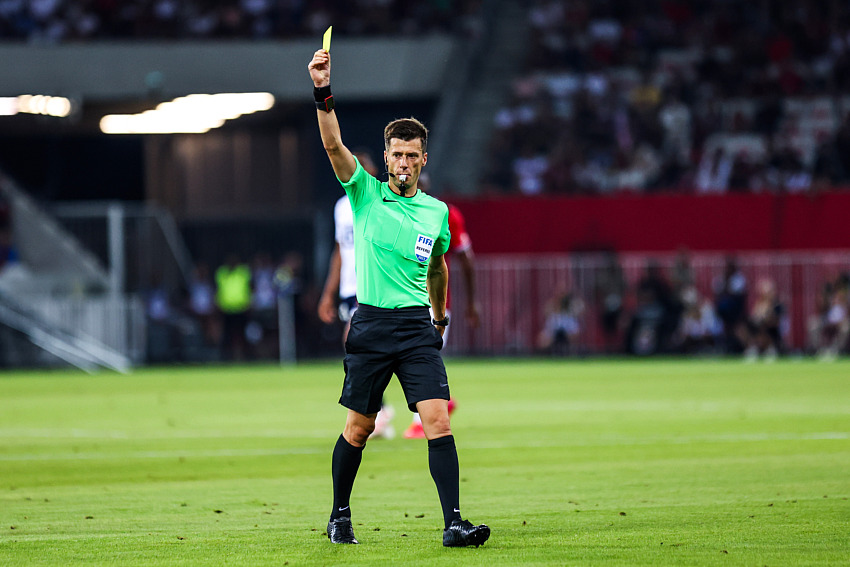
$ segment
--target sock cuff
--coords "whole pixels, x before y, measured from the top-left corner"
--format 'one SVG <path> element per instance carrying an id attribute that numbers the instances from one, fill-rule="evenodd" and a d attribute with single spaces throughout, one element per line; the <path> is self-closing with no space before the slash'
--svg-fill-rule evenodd
<path id="1" fill-rule="evenodd" d="M 453 435 L 450 435 L 438 438 L 429 440 L 428 445 L 429 450 L 438 449 L 442 447 L 454 446 L 455 444 Z"/>
<path id="2" fill-rule="evenodd" d="M 362 453 L 365 446 L 359 447 L 355 446 L 351 444 L 344 438 L 343 434 L 340 434 L 337 444 L 344 450 L 349 451 L 353 453 Z"/>

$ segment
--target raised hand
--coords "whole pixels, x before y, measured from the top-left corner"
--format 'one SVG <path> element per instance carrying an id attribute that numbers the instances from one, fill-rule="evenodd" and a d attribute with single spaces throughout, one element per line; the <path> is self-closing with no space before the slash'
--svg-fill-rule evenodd
<path id="1" fill-rule="evenodd" d="M 323 49 L 319 49 L 315 53 L 308 67 L 310 75 L 315 87 L 323 87 L 329 85 L 330 81 L 330 54 Z"/>

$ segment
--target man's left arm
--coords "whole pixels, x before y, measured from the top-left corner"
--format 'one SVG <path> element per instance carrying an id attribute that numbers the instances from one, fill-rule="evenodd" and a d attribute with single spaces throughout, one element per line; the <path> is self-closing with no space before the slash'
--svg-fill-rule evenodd
<path id="1" fill-rule="evenodd" d="M 468 247 L 456 254 L 460 262 L 462 271 L 464 275 L 464 280 L 466 295 L 466 318 L 472 328 L 478 328 L 480 319 L 476 295 L 476 289 L 474 263 L 474 255 L 471 247 Z"/>
<path id="2" fill-rule="evenodd" d="M 429 263 L 427 277 L 427 287 L 430 301 L 433 312 L 433 316 L 435 320 L 440 320 L 446 318 L 446 308 L 448 284 L 448 268 L 443 254 L 438 255 L 432 255 Z M 442 336 L 445 331 L 445 326 L 436 326 Z"/>

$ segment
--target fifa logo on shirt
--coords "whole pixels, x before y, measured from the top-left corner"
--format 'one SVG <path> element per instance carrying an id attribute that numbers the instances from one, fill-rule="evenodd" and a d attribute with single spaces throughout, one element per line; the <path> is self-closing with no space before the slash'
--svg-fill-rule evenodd
<path id="1" fill-rule="evenodd" d="M 430 257 L 433 247 L 434 240 L 431 238 L 421 234 L 419 234 L 415 245 L 415 256 L 419 262 L 426 262 Z"/>

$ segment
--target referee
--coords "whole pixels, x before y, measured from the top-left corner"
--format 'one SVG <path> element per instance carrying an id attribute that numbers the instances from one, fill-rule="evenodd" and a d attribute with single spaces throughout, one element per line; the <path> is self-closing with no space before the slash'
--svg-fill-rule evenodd
<path id="1" fill-rule="evenodd" d="M 443 545 L 449 547 L 477 546 L 487 541 L 491 529 L 462 519 L 459 507 L 459 471 L 457 453 L 448 415 L 449 386 L 440 352 L 443 333 L 449 322 L 446 313 L 448 271 L 444 257 L 450 242 L 447 205 L 418 190 L 419 175 L 427 160 L 427 128 L 414 118 L 394 120 L 384 130 L 385 162 L 390 181 L 382 182 L 367 173 L 352 152 L 343 144 L 330 87 L 330 54 L 322 49 L 315 53 L 308 67 L 313 83 L 321 139 L 334 171 L 351 201 L 355 227 L 355 256 L 358 308 L 353 317 L 346 345 L 345 376 L 340 403 L 348 409 L 346 424 L 333 450 L 332 465 L 334 503 L 326 532 L 332 543 L 356 543 L 351 521 L 350 496 L 366 442 L 375 427 L 375 419 L 385 390 L 393 373 L 399 378 L 410 412 L 419 411 L 428 443 L 430 471 L 436 485 L 444 517 Z M 435 319 L 431 319 L 428 306 L 432 306 Z"/>

